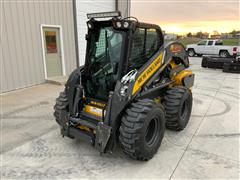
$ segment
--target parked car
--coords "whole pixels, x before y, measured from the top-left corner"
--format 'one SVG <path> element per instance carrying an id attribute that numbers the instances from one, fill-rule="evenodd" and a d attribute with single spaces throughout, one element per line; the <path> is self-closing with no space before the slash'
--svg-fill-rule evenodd
<path id="1" fill-rule="evenodd" d="M 217 55 L 221 57 L 225 57 L 236 56 L 238 52 L 236 52 L 240 50 L 240 47 L 234 46 L 224 46 L 222 42 L 222 40 L 212 40 L 208 39 L 210 40 L 203 40 L 199 42 L 196 44 L 191 44 L 187 45 L 186 49 L 188 53 L 188 55 L 192 57 L 193 56 L 198 55 L 196 56 L 209 55 Z"/>

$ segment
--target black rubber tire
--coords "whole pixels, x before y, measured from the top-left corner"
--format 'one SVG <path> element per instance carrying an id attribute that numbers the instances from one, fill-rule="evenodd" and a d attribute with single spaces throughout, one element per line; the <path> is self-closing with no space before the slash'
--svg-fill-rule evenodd
<path id="1" fill-rule="evenodd" d="M 194 49 L 188 49 L 187 52 L 188 52 L 188 56 L 193 57 L 197 54 L 195 53 Z"/>
<path id="2" fill-rule="evenodd" d="M 189 121 L 191 113 L 192 107 L 192 95 L 191 91 L 187 88 L 183 86 L 177 86 L 168 90 L 164 98 L 164 105 L 166 113 L 166 127 L 169 129 L 177 131 L 183 130 L 187 125 Z"/>
<path id="3" fill-rule="evenodd" d="M 133 103 L 130 106 L 125 112 L 122 118 L 122 123 L 121 121 L 119 140 L 124 153 L 134 159 L 145 161 L 151 159 L 160 147 L 164 135 L 165 129 L 165 114 L 163 106 L 154 102 L 153 100 L 147 99 L 143 99 Z"/>
<path id="4" fill-rule="evenodd" d="M 210 58 L 206 57 L 203 57 L 202 59 L 201 66 L 205 68 L 207 68 L 208 64 L 208 59 Z"/>
<path id="5" fill-rule="evenodd" d="M 63 125 L 60 118 L 61 111 L 69 111 L 69 110 L 68 106 L 69 107 L 67 96 L 65 91 L 64 91 L 62 92 L 61 92 L 59 96 L 56 100 L 56 104 L 54 106 L 54 116 L 56 121 L 59 125 L 63 126 Z"/>
<path id="6" fill-rule="evenodd" d="M 230 63 L 224 63 L 223 68 L 223 72 L 229 72 L 230 68 L 231 64 L 230 66 Z"/>

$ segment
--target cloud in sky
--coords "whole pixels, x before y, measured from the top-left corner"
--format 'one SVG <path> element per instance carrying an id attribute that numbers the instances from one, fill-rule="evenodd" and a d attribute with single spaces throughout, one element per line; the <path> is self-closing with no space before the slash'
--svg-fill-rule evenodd
<path id="1" fill-rule="evenodd" d="M 219 31 L 226 31 L 234 29 L 240 29 L 239 13 L 240 9 L 240 5 L 239 0 L 201 0 L 156 0 L 152 1 L 142 0 L 131 0 L 131 15 L 137 17 L 141 21 L 156 23 L 164 27 L 172 27 L 172 29 L 178 29 L 178 31 L 183 31 L 187 30 L 191 30 L 195 31 L 202 28 L 206 31 L 212 31 L 213 28 L 219 28 Z"/>

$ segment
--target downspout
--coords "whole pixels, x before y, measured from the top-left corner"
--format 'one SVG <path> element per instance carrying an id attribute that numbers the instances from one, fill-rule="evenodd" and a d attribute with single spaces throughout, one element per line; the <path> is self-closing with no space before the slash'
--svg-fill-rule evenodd
<path id="1" fill-rule="evenodd" d="M 72 0 L 73 6 L 73 15 L 74 27 L 75 43 L 76 60 L 76 66 L 79 67 L 79 53 L 78 38 L 78 32 L 77 23 L 77 19 L 76 4 L 76 0 Z"/>

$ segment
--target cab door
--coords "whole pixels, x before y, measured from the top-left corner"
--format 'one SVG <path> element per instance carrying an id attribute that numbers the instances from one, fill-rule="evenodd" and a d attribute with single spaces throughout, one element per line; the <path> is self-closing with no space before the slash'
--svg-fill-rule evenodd
<path id="1" fill-rule="evenodd" d="M 213 40 L 209 40 L 206 45 L 205 49 L 205 53 L 208 54 L 214 54 L 214 41 Z"/>
<path id="2" fill-rule="evenodd" d="M 207 41 L 205 40 L 201 41 L 200 41 L 194 49 L 197 54 L 206 54 L 206 47 Z"/>

